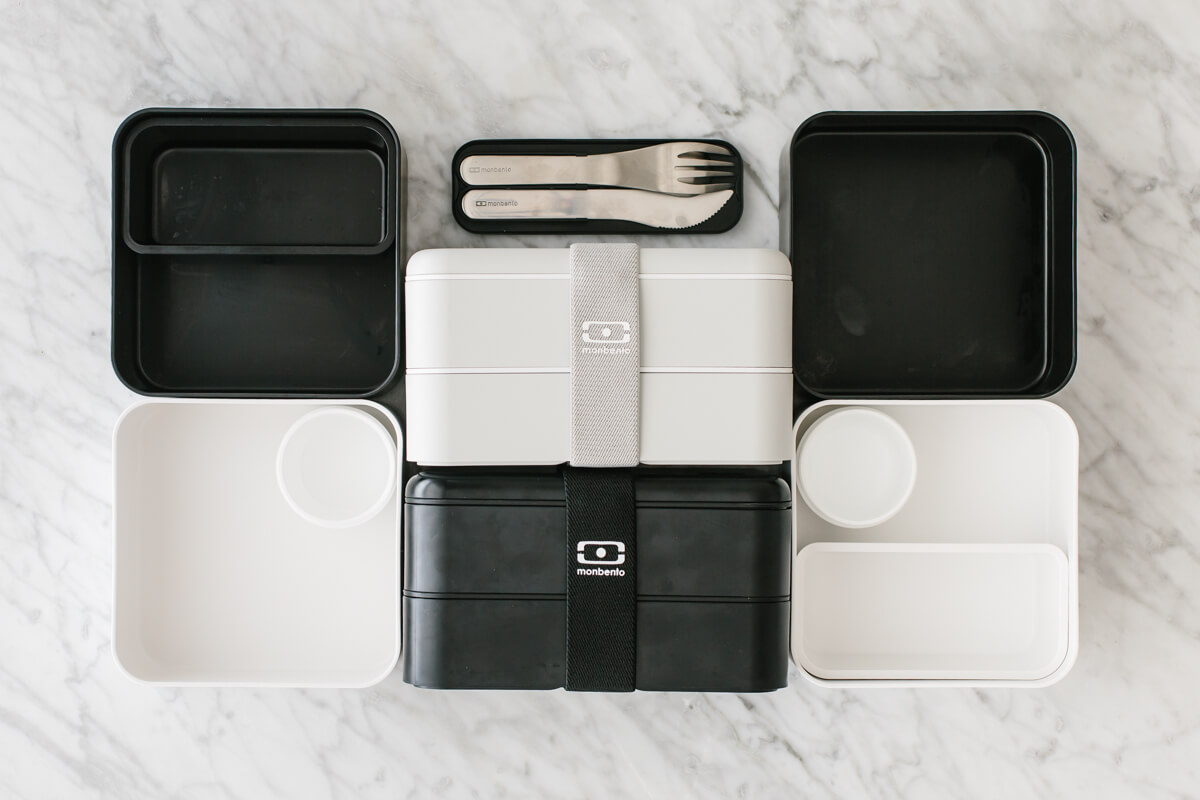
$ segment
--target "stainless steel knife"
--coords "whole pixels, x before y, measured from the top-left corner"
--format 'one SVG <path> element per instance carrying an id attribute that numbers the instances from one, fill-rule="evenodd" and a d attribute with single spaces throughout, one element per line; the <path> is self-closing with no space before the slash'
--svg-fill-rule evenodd
<path id="1" fill-rule="evenodd" d="M 682 229 L 696 226 L 715 215 L 728 201 L 734 193 L 730 189 L 687 197 L 681 197 L 640 190 L 617 189 L 546 190 L 536 189 L 469 190 L 462 199 L 462 210 L 468 217 L 479 220 L 580 219 L 629 221 L 665 229 Z"/>

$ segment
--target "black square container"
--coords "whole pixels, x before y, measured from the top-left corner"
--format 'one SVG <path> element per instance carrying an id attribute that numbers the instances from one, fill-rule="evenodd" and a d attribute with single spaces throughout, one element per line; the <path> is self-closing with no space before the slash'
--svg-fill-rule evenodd
<path id="1" fill-rule="evenodd" d="M 408 482 L 405 498 L 403 620 L 403 667 L 405 680 L 420 687 L 450 689 L 551 689 L 564 687 L 568 540 L 562 476 L 553 471 L 456 469 L 420 472 Z M 646 690 L 763 692 L 786 685 L 790 579 L 790 494 L 786 482 L 768 472 L 701 469 L 662 472 L 641 468 L 635 480 L 637 535 L 637 633 L 636 688 Z"/>
<path id="2" fill-rule="evenodd" d="M 811 117 L 797 131 L 782 157 L 781 245 L 793 263 L 793 360 L 799 392 L 820 398 L 855 397 L 1045 397 L 1063 388 L 1073 372 L 1076 358 L 1075 145 L 1067 126 L 1048 113 L 1023 112 L 828 112 Z"/>
<path id="3" fill-rule="evenodd" d="M 391 126 L 380 116 L 363 110 L 227 110 L 147 109 L 131 115 L 116 132 L 113 145 L 113 289 L 112 362 L 119 378 L 141 394 L 188 396 L 360 397 L 374 394 L 393 381 L 401 367 L 400 266 L 403 253 L 404 155 Z"/>

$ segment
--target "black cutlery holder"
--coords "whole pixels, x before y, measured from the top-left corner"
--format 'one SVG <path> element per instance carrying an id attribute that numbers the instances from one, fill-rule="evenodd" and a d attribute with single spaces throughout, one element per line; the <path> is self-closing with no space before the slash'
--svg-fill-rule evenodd
<path id="1" fill-rule="evenodd" d="M 573 235 L 612 234 L 685 234 L 718 233 L 728 231 L 739 221 L 743 208 L 743 162 L 739 152 L 728 142 L 715 139 L 509 139 L 505 140 L 474 140 L 461 146 L 453 157 L 451 166 L 452 188 L 452 212 L 459 225 L 470 232 L 485 234 L 550 234 Z M 675 141 L 695 141 L 718 145 L 729 150 L 732 155 L 733 193 L 728 201 L 711 217 L 692 227 L 680 229 L 654 227 L 629 221 L 588 219 L 534 220 L 483 220 L 467 217 L 462 208 L 464 196 L 473 189 L 534 188 L 530 186 L 509 185 L 473 186 L 463 179 L 460 170 L 462 161 L 469 156 L 528 155 L 563 156 L 581 156 L 630 150 Z M 536 189 L 579 189 L 584 187 L 578 184 L 537 184 Z"/>

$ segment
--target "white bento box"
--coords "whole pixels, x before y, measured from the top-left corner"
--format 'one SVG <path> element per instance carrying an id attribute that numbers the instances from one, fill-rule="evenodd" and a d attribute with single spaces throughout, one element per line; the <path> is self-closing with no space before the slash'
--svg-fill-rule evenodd
<path id="1" fill-rule="evenodd" d="M 596 330 L 570 330 L 570 257 L 568 249 L 451 249 L 419 251 L 409 260 L 406 277 L 406 458 L 421 465 L 547 465 L 569 461 L 571 449 L 571 347 L 620 344 L 622 321 L 599 321 Z M 789 260 L 777 251 L 737 249 L 649 249 L 640 251 L 640 462 L 647 464 L 768 464 L 789 461 L 792 393 L 790 334 L 792 290 Z"/>

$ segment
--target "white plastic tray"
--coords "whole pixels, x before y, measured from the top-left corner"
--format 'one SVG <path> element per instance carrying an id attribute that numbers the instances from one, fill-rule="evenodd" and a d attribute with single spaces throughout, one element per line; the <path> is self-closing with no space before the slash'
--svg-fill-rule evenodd
<path id="1" fill-rule="evenodd" d="M 153 400 L 129 407 L 118 421 L 114 433 L 114 590 L 113 653 L 120 667 L 134 679 L 157 684 L 242 686 L 364 687 L 382 680 L 393 668 L 400 650 L 400 490 L 378 516 L 356 527 L 337 531 L 306 522 L 287 505 L 276 481 L 275 458 L 282 437 L 297 418 L 320 406 L 345 405 L 367 409 L 400 440 L 399 425 L 385 408 L 369 401 L 273 400 Z"/>
<path id="2" fill-rule="evenodd" d="M 808 408 L 794 427 L 794 446 L 814 419 L 838 407 L 865 406 L 886 412 L 904 427 L 916 450 L 917 478 L 910 498 L 895 516 L 880 525 L 859 529 L 841 528 L 816 516 L 793 490 L 797 558 L 793 590 L 792 654 L 795 661 L 815 683 L 838 686 L 895 685 L 1045 686 L 1062 678 L 1074 664 L 1078 643 L 1077 575 L 1078 437 L 1072 419 L 1055 404 L 1038 400 L 968 401 L 827 401 Z"/>

